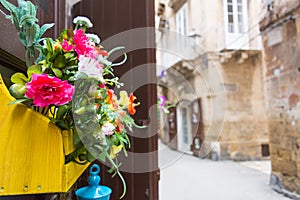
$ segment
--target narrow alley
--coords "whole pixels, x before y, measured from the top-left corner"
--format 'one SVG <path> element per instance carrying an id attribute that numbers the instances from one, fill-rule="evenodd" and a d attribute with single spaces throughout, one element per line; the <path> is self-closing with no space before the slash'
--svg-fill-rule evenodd
<path id="1" fill-rule="evenodd" d="M 214 161 L 206 159 L 200 159 L 196 157 L 178 152 L 170 149 L 160 142 L 159 149 L 159 158 L 161 174 L 160 181 L 160 199 L 163 200 L 232 200 L 288 200 L 290 199 L 272 190 L 269 185 L 270 169 L 270 161 L 253 161 L 245 162 L 223 161 Z"/>

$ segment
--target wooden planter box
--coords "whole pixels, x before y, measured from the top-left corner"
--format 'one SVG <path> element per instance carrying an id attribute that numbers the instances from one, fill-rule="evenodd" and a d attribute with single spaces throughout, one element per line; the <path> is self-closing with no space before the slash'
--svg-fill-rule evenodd
<path id="1" fill-rule="evenodd" d="M 8 106 L 7 104 L 14 99 L 9 93 L 0 76 L 0 166 L 0 196 L 10 195 L 67 192 L 89 165 L 80 165 L 73 162 L 65 164 L 65 155 L 74 150 L 73 141 L 73 134 L 69 131 L 63 131 L 49 121 L 47 117 L 40 114 L 21 104 Z"/>

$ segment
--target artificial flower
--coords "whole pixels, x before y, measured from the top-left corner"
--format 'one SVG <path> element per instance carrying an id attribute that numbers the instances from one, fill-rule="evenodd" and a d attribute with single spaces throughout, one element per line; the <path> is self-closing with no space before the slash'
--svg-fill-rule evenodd
<path id="1" fill-rule="evenodd" d="M 161 95 L 161 96 L 158 97 L 160 104 L 160 108 L 162 112 L 167 113 L 168 113 L 168 110 L 165 106 L 167 100 L 166 97 Z"/>
<path id="2" fill-rule="evenodd" d="M 58 42 L 56 42 L 53 46 L 54 50 L 57 51 L 61 50 L 62 49 L 62 45 Z"/>
<path id="3" fill-rule="evenodd" d="M 137 98 L 132 94 L 134 93 L 130 93 L 129 102 L 128 108 L 128 112 L 132 115 L 134 115 L 136 112 L 135 106 L 138 105 L 134 103 L 134 100 Z"/>
<path id="4" fill-rule="evenodd" d="M 79 56 L 78 71 L 84 73 L 90 77 L 96 78 L 97 79 L 103 82 L 104 82 L 102 74 L 103 72 L 103 67 L 105 67 L 101 64 L 99 59 L 96 59 L 82 55 L 84 56 Z"/>
<path id="5" fill-rule="evenodd" d="M 98 49 L 100 48 L 96 48 L 97 53 L 102 56 L 105 57 L 109 56 L 108 55 L 108 52 L 104 50 Z"/>
<path id="6" fill-rule="evenodd" d="M 74 50 L 74 45 L 70 43 L 65 39 L 64 38 L 62 45 L 61 45 L 63 50 L 66 52 L 68 52 Z"/>
<path id="7" fill-rule="evenodd" d="M 74 92 L 74 86 L 73 86 L 66 81 L 63 81 L 55 77 L 51 77 L 46 74 L 33 74 L 32 76 L 32 80 L 28 83 L 26 85 L 27 90 L 25 94 L 29 99 L 33 99 L 33 105 L 38 106 L 43 108 L 50 105 L 63 105 L 67 103 L 72 100 L 72 96 Z"/>
<path id="8" fill-rule="evenodd" d="M 100 39 L 98 35 L 90 33 L 86 33 L 85 35 L 87 36 L 89 40 L 95 44 L 99 44 L 101 40 Z"/>
<path id="9" fill-rule="evenodd" d="M 75 50 L 77 54 L 78 57 L 80 58 L 81 55 L 93 55 L 94 52 L 92 52 L 96 50 L 95 49 L 91 44 L 88 38 L 84 33 L 83 30 L 79 29 L 74 31 L 74 36 L 73 41 L 75 45 Z"/>
<path id="10" fill-rule="evenodd" d="M 118 103 L 122 106 L 127 106 L 129 103 L 129 99 L 128 95 L 126 91 L 122 90 L 119 94 L 120 94 L 120 100 L 119 98 Z"/>
<path id="11" fill-rule="evenodd" d="M 120 133 L 120 131 L 121 133 L 124 128 L 124 126 L 119 118 L 118 117 L 115 121 L 117 126 L 116 128 L 116 132 Z"/>
<path id="12" fill-rule="evenodd" d="M 106 122 L 102 127 L 101 131 L 102 129 L 102 134 L 105 135 L 113 135 L 114 133 L 115 127 L 112 123 L 108 122 Z"/>
<path id="13" fill-rule="evenodd" d="M 106 103 L 108 104 L 112 104 L 113 103 L 113 99 L 114 91 L 111 89 L 107 89 L 107 94 Z"/>
<path id="14" fill-rule="evenodd" d="M 86 17 L 82 16 L 77 16 L 77 17 L 73 19 L 73 23 L 76 24 L 78 24 L 82 26 L 83 25 L 87 27 L 85 28 L 89 28 L 93 27 L 93 25 L 91 21 Z"/>
<path id="15" fill-rule="evenodd" d="M 110 156 L 113 160 L 116 156 L 122 149 L 123 148 L 122 145 L 116 146 L 117 145 L 112 145 L 110 149 Z"/>
<path id="16" fill-rule="evenodd" d="M 99 83 L 99 87 L 102 89 L 106 88 L 106 83 L 104 82 L 100 84 Z"/>

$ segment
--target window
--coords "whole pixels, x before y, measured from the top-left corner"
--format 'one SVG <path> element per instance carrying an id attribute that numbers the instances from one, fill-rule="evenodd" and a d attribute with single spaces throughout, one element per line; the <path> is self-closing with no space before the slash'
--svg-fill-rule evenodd
<path id="1" fill-rule="evenodd" d="M 249 38 L 248 27 L 247 0 L 223 0 L 224 18 L 224 33 L 225 39 L 224 41 L 220 41 L 220 44 L 225 45 L 220 47 L 220 48 L 224 49 L 249 49 Z"/>
<path id="2" fill-rule="evenodd" d="M 186 2 L 177 12 L 175 17 L 176 19 L 176 31 L 184 35 L 187 35 L 188 29 L 188 7 Z"/>
<path id="3" fill-rule="evenodd" d="M 229 33 L 237 33 L 241 34 L 245 32 L 246 31 L 247 17 L 247 13 L 246 6 L 247 0 L 224 0 L 226 4 L 224 5 L 226 5 L 227 31 Z"/>

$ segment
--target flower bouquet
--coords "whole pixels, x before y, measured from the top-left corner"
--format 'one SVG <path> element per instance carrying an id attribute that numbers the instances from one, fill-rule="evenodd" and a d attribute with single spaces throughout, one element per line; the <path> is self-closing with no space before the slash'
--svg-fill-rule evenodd
<path id="1" fill-rule="evenodd" d="M 132 131 L 132 126 L 137 126 L 131 116 L 135 114 L 138 103 L 135 103 L 136 98 L 133 94 L 122 91 L 117 95 L 113 89 L 115 87 L 120 88 L 122 85 L 114 75 L 112 67 L 122 65 L 126 60 L 126 53 L 123 61 L 119 63 L 112 63 L 109 59 L 111 54 L 124 48 L 119 46 L 109 51 L 104 50 L 97 35 L 85 33 L 87 29 L 93 26 L 91 22 L 87 17 L 77 17 L 73 20 L 75 28 L 62 31 L 59 38 L 55 39 L 42 37 L 46 30 L 50 28 L 55 24 L 46 24 L 41 27 L 37 24 L 36 8 L 30 1 L 18 0 L 18 8 L 5 0 L 0 0 L 0 3 L 11 13 L 6 17 L 11 19 L 17 30 L 20 40 L 25 47 L 26 53 L 27 74 L 15 73 L 10 79 L 14 83 L 9 89 L 12 96 L 17 99 L 9 104 L 13 104 L 23 102 L 36 111 L 48 116 L 52 122 L 63 130 L 73 130 L 76 150 L 66 156 L 65 161 L 67 163 L 72 161 L 82 164 L 98 159 L 104 162 L 108 161 L 111 166 L 110 172 L 119 175 L 124 185 L 124 192 L 121 198 L 126 194 L 126 184 L 119 170 L 120 164 L 117 159 L 117 154 L 122 151 L 127 155 L 126 149 L 130 147 L 130 142 L 126 131 Z"/>

